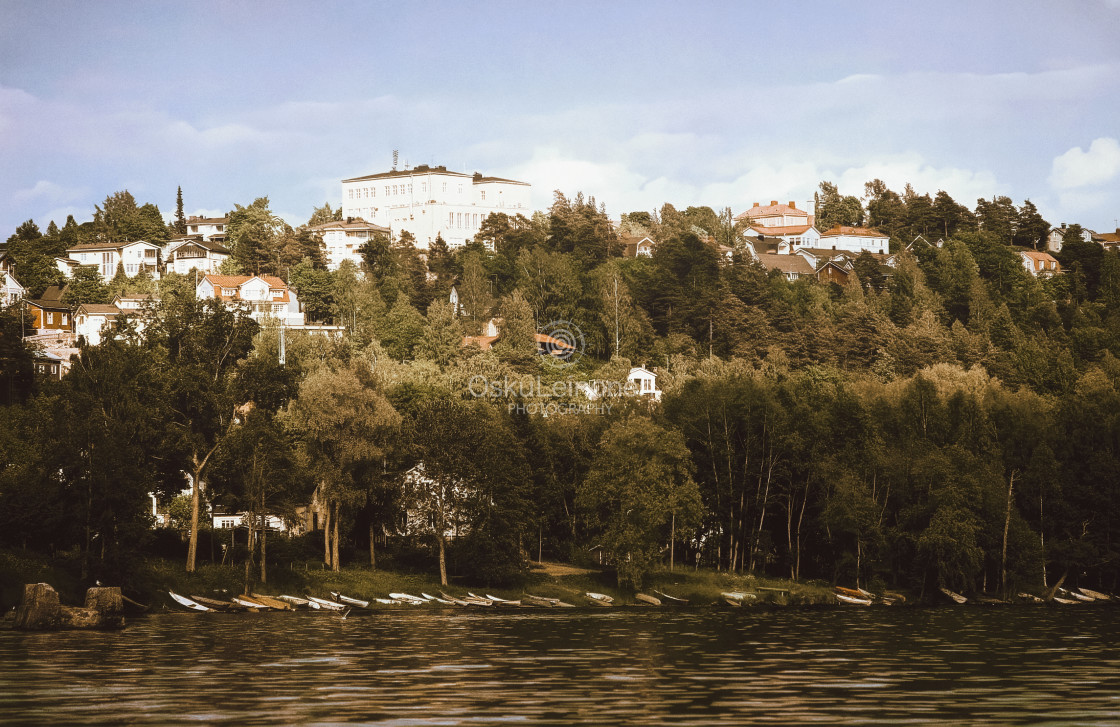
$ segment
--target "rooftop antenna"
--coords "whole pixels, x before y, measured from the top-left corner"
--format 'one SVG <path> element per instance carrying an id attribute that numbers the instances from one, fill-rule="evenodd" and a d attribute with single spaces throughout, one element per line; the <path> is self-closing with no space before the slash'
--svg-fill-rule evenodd
<path id="1" fill-rule="evenodd" d="M 399 154 L 399 150 L 395 149 L 393 151 L 393 157 L 392 172 L 397 170 Z"/>

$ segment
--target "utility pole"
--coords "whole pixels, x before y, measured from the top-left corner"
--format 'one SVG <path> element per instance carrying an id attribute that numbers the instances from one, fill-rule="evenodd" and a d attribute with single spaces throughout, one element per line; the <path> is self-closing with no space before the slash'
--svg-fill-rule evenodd
<path id="1" fill-rule="evenodd" d="M 619 310 L 618 287 L 617 275 L 614 280 L 615 316 L 615 356 L 619 355 L 620 344 L 619 331 Z"/>

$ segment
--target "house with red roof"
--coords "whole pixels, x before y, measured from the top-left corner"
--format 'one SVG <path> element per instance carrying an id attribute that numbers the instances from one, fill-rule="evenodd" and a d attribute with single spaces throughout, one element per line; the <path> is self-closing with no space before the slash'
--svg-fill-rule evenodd
<path id="1" fill-rule="evenodd" d="M 736 222 L 749 221 L 750 227 L 746 233 L 746 237 L 769 238 L 778 238 L 781 243 L 778 253 L 790 253 L 802 247 L 818 247 L 821 234 L 814 225 L 814 216 L 805 211 L 797 208 L 795 201 L 790 201 L 786 204 L 779 204 L 776 200 L 765 206 L 755 202 L 751 208 L 736 216 Z"/>
<path id="2" fill-rule="evenodd" d="M 1046 252 L 1039 252 L 1031 250 L 1020 250 L 1020 256 L 1023 264 L 1026 270 L 1036 277 L 1042 277 L 1054 275 L 1061 272 L 1060 264 L 1056 258 Z"/>
<path id="3" fill-rule="evenodd" d="M 288 326 L 304 326 L 305 317 L 294 291 L 281 279 L 273 276 L 232 276 L 208 274 L 201 279 L 196 287 L 196 297 L 201 300 L 217 298 L 232 310 L 244 310 L 255 320 L 260 322 L 268 318 L 277 320 Z"/>
<path id="4" fill-rule="evenodd" d="M 889 253 L 889 236 L 871 228 L 838 225 L 821 233 L 819 247 L 825 249 L 842 250 L 852 252 L 857 254 L 865 250 L 872 253 L 884 255 Z"/>

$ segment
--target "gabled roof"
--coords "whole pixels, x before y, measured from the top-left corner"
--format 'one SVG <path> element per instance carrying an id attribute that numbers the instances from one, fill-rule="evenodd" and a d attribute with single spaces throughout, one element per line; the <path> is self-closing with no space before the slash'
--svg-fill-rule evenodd
<path id="1" fill-rule="evenodd" d="M 108 315 L 115 316 L 123 312 L 121 309 L 114 305 L 98 304 L 94 304 L 82 303 L 77 309 L 76 313 L 85 313 L 88 315 Z"/>
<path id="2" fill-rule="evenodd" d="M 768 270 L 777 269 L 785 273 L 796 273 L 800 275 L 809 275 L 814 273 L 814 268 L 801 255 L 790 255 L 782 254 L 762 253 L 758 255 L 760 263 Z"/>
<path id="3" fill-rule="evenodd" d="M 1116 233 L 1099 233 L 1094 235 L 1093 239 L 1103 243 L 1120 243 L 1120 228 L 1117 228 Z"/>
<path id="4" fill-rule="evenodd" d="M 870 228 L 838 225 L 820 234 L 822 237 L 843 236 L 886 238 L 890 236 Z"/>
<path id="5" fill-rule="evenodd" d="M 359 218 L 354 218 L 348 221 L 333 221 L 310 227 L 308 229 L 314 232 L 322 232 L 334 230 L 349 231 L 368 231 L 390 233 L 390 228 L 371 223 Z"/>
<path id="6" fill-rule="evenodd" d="M 1022 257 L 1042 262 L 1051 262 L 1058 263 L 1057 259 L 1047 252 L 1041 252 L 1030 250 L 1021 250 L 1020 253 Z"/>
<path id="7" fill-rule="evenodd" d="M 752 219 L 757 219 L 761 217 L 784 216 L 790 215 L 808 217 L 809 213 L 807 211 L 796 208 L 795 202 L 791 201 L 790 204 L 780 204 L 776 201 L 772 201 L 768 206 L 762 206 L 755 202 L 752 207 L 736 216 L 735 219 L 743 219 L 748 217 Z"/>
<path id="8" fill-rule="evenodd" d="M 175 244 L 171 254 L 173 254 L 183 248 L 192 245 L 214 253 L 228 255 L 232 254 L 230 250 L 216 241 L 216 238 L 208 241 L 197 238 L 190 238 L 173 241 L 171 244 Z"/>
<path id="9" fill-rule="evenodd" d="M 777 226 L 769 227 L 761 225 L 753 225 L 750 229 L 757 234 L 767 236 L 779 236 L 802 235 L 814 226 L 809 223 L 804 225 L 782 226 Z"/>
<path id="10" fill-rule="evenodd" d="M 68 287 L 68 284 L 61 286 L 56 285 L 48 286 L 38 300 L 47 301 L 51 301 L 55 302 L 60 301 L 67 291 Z"/>
<path id="11" fill-rule="evenodd" d="M 104 250 L 119 250 L 125 247 L 136 244 L 143 244 L 158 248 L 159 246 L 145 240 L 136 240 L 132 241 L 103 243 L 83 243 L 67 248 L 66 253 L 76 252 Z"/>
<path id="12" fill-rule="evenodd" d="M 229 217 L 211 218 L 191 216 L 187 218 L 185 222 L 189 225 L 193 224 L 197 225 L 201 224 L 222 225 L 228 224 L 229 221 Z"/>

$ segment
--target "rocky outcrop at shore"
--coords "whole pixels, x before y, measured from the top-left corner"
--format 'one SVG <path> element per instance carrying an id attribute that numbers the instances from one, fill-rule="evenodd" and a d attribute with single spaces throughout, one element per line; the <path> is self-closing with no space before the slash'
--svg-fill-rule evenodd
<path id="1" fill-rule="evenodd" d="M 48 583 L 25 584 L 23 597 L 16 610 L 13 628 L 20 630 L 95 629 L 111 629 L 123 627 L 123 603 L 120 588 L 92 587 L 87 591 L 85 607 L 62 606 L 57 592 Z"/>

